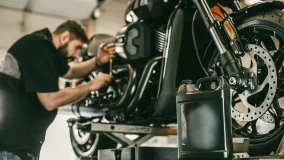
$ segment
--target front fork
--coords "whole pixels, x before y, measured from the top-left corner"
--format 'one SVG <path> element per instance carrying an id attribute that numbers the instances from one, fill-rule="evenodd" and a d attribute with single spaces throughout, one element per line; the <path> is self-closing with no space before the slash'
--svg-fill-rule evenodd
<path id="1" fill-rule="evenodd" d="M 226 16 L 226 18 L 221 22 L 216 20 L 206 0 L 193 0 L 198 10 L 204 21 L 206 26 L 210 33 L 220 53 L 220 60 L 223 67 L 228 74 L 229 78 L 229 83 L 232 87 L 241 92 L 248 88 L 248 76 L 244 74 L 243 70 L 238 61 L 237 56 L 244 56 L 244 50 L 236 28 L 234 26 L 232 21 L 230 17 Z M 241 9 L 239 5 L 236 0 L 235 5 L 235 9 Z"/>

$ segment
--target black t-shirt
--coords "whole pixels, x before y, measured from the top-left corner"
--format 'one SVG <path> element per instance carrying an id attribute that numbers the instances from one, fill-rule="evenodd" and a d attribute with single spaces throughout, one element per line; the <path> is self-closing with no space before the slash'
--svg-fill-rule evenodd
<path id="1" fill-rule="evenodd" d="M 41 30 L 25 36 L 20 39 L 8 50 L 8 54 L 16 59 L 19 66 L 20 78 L 18 79 L 4 72 L 0 72 L 0 150 L 4 150 L 12 152 L 21 156 L 27 152 L 34 154 L 38 154 L 43 142 L 44 142 L 46 130 L 52 122 L 57 114 L 57 110 L 47 111 L 41 104 L 36 94 L 38 92 L 55 92 L 59 90 L 58 85 L 58 78 L 63 75 L 68 71 L 69 67 L 64 57 L 56 49 L 52 42 L 52 37 L 50 31 L 46 29 Z"/>

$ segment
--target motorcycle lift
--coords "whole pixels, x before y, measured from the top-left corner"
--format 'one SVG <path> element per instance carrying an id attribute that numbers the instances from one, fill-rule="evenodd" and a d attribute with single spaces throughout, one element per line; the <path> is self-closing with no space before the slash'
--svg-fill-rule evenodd
<path id="1" fill-rule="evenodd" d="M 177 135 L 177 127 L 157 127 L 143 126 L 115 124 L 106 124 L 96 123 L 92 122 L 91 124 L 78 124 L 78 128 L 87 129 L 92 133 L 102 133 L 104 134 L 121 145 L 121 147 L 114 149 L 106 149 L 98 151 L 98 156 L 94 155 L 93 157 L 81 157 L 80 160 L 162 160 L 177 160 L 178 154 L 177 148 L 163 147 L 138 147 L 150 139 L 155 136 L 160 136 Z M 249 139 L 245 138 L 233 138 L 234 160 L 256 160 L 267 159 L 271 160 L 278 159 L 284 159 L 284 135 L 275 155 L 267 157 L 249 157 L 248 153 L 249 145 Z M 140 136 L 133 140 L 130 139 L 125 136 L 127 134 L 135 134 Z"/>

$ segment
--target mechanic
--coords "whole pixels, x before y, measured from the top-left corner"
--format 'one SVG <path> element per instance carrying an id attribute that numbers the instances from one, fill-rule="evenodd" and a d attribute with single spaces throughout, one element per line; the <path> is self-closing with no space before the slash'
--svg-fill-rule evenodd
<path id="1" fill-rule="evenodd" d="M 58 78 L 61 77 L 68 79 L 76 79 L 84 77 L 94 70 L 100 65 L 106 63 L 115 56 L 114 44 L 100 45 L 99 49 L 100 55 L 91 59 L 71 66 L 68 65 L 68 60 L 78 59 L 80 51 L 84 43 L 88 43 L 88 39 L 83 28 L 75 21 L 68 20 L 57 27 L 52 33 L 46 28 L 24 36 L 14 43 L 8 51 L 0 65 L 0 160 L 37 160 L 43 143 L 48 126 L 52 123 L 56 116 L 58 107 L 72 103 L 85 97 L 92 91 L 97 90 L 108 85 L 114 78 L 109 74 L 99 73 L 95 79 L 85 84 L 80 85 L 75 88 L 58 89 Z"/>

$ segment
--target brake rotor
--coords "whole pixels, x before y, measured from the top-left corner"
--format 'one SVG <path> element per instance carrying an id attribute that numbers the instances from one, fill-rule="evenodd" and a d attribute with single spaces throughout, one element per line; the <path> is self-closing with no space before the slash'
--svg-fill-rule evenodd
<path id="1" fill-rule="evenodd" d="M 243 93 L 239 94 L 239 97 L 245 109 L 241 111 L 235 109 L 233 105 L 231 109 L 231 114 L 232 118 L 238 121 L 249 122 L 257 119 L 264 115 L 271 105 L 273 100 L 276 93 L 277 85 L 277 74 L 274 62 L 270 55 L 268 51 L 267 51 L 261 47 L 253 44 L 249 44 L 246 46 L 247 52 L 247 53 L 251 59 L 251 65 L 248 69 L 247 67 L 246 69 L 249 74 L 254 76 L 251 77 L 251 80 L 253 87 L 244 91 Z M 257 62 L 256 57 L 260 58 L 264 63 L 264 66 L 261 67 L 267 67 L 267 75 L 264 80 L 261 84 L 257 84 L 258 67 L 258 63 Z M 260 105 L 256 106 L 254 106 L 248 102 L 248 98 L 259 93 L 265 89 L 266 88 L 267 88 L 267 92 L 265 97 Z M 267 119 L 266 118 L 270 119 L 270 117 L 268 117 L 264 116 L 263 119 Z"/>

